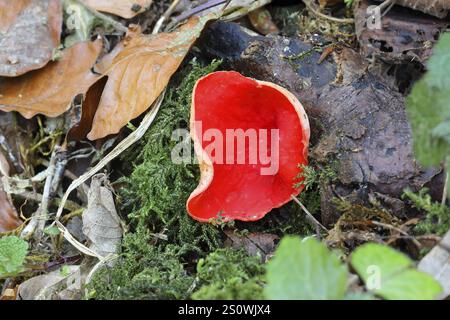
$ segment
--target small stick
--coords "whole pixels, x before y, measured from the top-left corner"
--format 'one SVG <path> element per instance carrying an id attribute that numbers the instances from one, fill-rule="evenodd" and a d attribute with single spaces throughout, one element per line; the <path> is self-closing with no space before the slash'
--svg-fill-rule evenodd
<path id="1" fill-rule="evenodd" d="M 442 206 L 445 206 L 446 204 L 448 190 L 449 178 L 449 174 L 447 164 L 449 162 L 448 159 L 446 163 L 444 166 L 444 174 L 446 175 L 443 192 L 441 203 Z"/>
<path id="2" fill-rule="evenodd" d="M 317 227 L 322 229 L 328 233 L 329 232 L 327 228 L 326 228 L 310 213 L 307 209 L 295 196 L 291 196 L 291 197 L 301 208 L 306 214 L 309 221 Z"/>
<path id="3" fill-rule="evenodd" d="M 174 0 L 167 10 L 165 12 L 156 23 L 153 29 L 152 34 L 157 34 L 161 28 L 163 24 L 171 15 L 175 9 L 178 4 L 179 4 L 180 0 Z"/>

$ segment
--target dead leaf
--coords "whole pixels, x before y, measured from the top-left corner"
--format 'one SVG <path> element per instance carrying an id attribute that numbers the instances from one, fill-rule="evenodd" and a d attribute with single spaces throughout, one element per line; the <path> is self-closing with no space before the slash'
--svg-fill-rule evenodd
<path id="1" fill-rule="evenodd" d="M 3 184 L 0 178 L 0 232 L 7 232 L 15 229 L 20 226 L 22 222 L 19 218 L 16 210 L 3 188 Z M 0 162 L 1 168 L 0 173 L 0 177 L 9 173 L 9 167 L 8 162 L 2 153 L 0 151 Z"/>
<path id="2" fill-rule="evenodd" d="M 431 250 L 420 262 L 418 266 L 419 270 L 430 274 L 440 283 L 443 289 L 443 293 L 439 298 L 444 299 L 450 295 L 450 229 L 444 236 L 440 243 Z"/>
<path id="3" fill-rule="evenodd" d="M 68 133 L 68 140 L 74 140 L 79 141 L 86 138 L 87 135 L 91 129 L 94 116 L 100 101 L 101 96 L 107 80 L 107 78 L 103 77 L 93 84 L 86 93 L 83 101 L 82 106 L 78 112 L 76 124 L 72 126 Z"/>
<path id="4" fill-rule="evenodd" d="M 60 300 L 61 298 L 60 293 L 68 290 L 81 292 L 82 279 L 80 266 L 67 266 L 66 270 L 63 269 L 54 271 L 47 274 L 40 275 L 29 279 L 19 285 L 18 292 L 17 294 L 19 299 L 24 300 Z"/>
<path id="5" fill-rule="evenodd" d="M 109 254 L 116 252 L 122 237 L 122 231 L 120 219 L 117 214 L 111 190 L 103 185 L 108 181 L 104 174 L 96 174 L 92 179 L 90 189 L 88 196 L 88 207 L 83 213 L 82 217 L 83 223 L 83 232 L 91 242 L 90 249 L 102 256 L 105 257 Z"/>
<path id="6" fill-rule="evenodd" d="M 23 74 L 29 71 L 41 68 L 47 64 L 52 57 L 54 49 L 60 45 L 60 36 L 62 25 L 62 7 L 59 0 L 15 0 L 11 8 L 11 0 L 0 0 L 0 45 L 0 76 L 15 77 Z"/>
<path id="7" fill-rule="evenodd" d="M 396 4 L 420 11 L 424 13 L 432 15 L 441 18 L 445 18 L 450 10 L 450 0 L 432 0 L 434 1 L 426 0 L 396 0 Z M 376 1 L 381 2 L 381 0 Z"/>
<path id="8" fill-rule="evenodd" d="M 266 256 L 273 254 L 276 246 L 276 242 L 279 238 L 277 235 L 264 233 L 251 233 L 244 235 L 240 235 L 230 230 L 224 231 L 228 238 L 225 242 L 225 245 L 231 247 L 235 249 L 243 249 L 250 255 L 255 255 L 260 254 L 264 260 Z"/>
<path id="9" fill-rule="evenodd" d="M 138 33 L 134 33 L 127 37 L 122 45 L 124 49 L 115 55 L 111 63 L 111 56 L 107 57 L 108 63 L 101 63 L 102 69 L 108 77 L 108 81 L 103 92 L 88 138 L 94 140 L 116 133 L 131 120 L 137 117 L 148 109 L 166 86 L 172 75 L 178 68 L 191 46 L 201 33 L 206 22 L 216 17 L 215 14 L 199 18 L 193 17 L 179 29 L 171 33 L 163 33 L 152 36 L 148 36 Z M 110 64 L 110 68 L 104 68 Z"/>
<path id="10" fill-rule="evenodd" d="M 11 24 L 14 23 L 18 16 L 22 11 L 25 8 L 29 5 L 31 0 L 13 1 L 4 0 L 0 0 L 0 33 L 6 33 Z M 6 10 L 6 5 L 8 6 Z"/>
<path id="11" fill-rule="evenodd" d="M 248 14 L 249 19 L 253 27 L 260 33 L 264 35 L 266 35 L 272 33 L 278 33 L 279 31 L 278 27 L 275 24 L 272 20 L 272 18 L 270 13 L 267 9 L 263 8 L 258 8 Z"/>
<path id="12" fill-rule="evenodd" d="M 153 1 L 151 0 L 81 0 L 89 7 L 98 11 L 114 14 L 127 19 L 132 18 L 138 14 L 144 11 L 149 8 Z"/>
<path id="13" fill-rule="evenodd" d="M 93 42 L 81 42 L 63 51 L 61 60 L 49 63 L 46 67 L 29 73 L 20 77 L 7 79 L 0 83 L 0 109 L 6 111 L 18 111 L 26 118 L 30 118 L 37 114 L 43 114 L 50 117 L 55 117 L 65 112 L 70 106 L 72 99 L 78 94 L 84 94 L 94 82 L 98 80 L 99 76 L 92 73 L 90 69 L 94 64 L 102 48 L 102 43 L 100 39 Z"/>
<path id="14" fill-rule="evenodd" d="M 375 2 L 367 0 L 360 0 L 354 7 L 355 25 L 355 29 L 362 53 L 365 57 L 376 56 L 381 58 L 388 63 L 398 64 L 415 60 L 421 62 L 426 61 L 431 55 L 433 46 L 438 39 L 441 32 L 445 31 L 449 21 L 439 19 L 428 15 L 414 14 L 407 10 L 398 6 L 394 6 L 386 15 L 381 18 L 382 28 L 369 28 L 367 25 L 367 8 Z"/>
<path id="15" fill-rule="evenodd" d="M 0 294 L 0 301 L 3 300 L 16 300 L 17 292 L 17 288 L 7 288 L 7 290 L 6 288 L 1 296 Z"/>

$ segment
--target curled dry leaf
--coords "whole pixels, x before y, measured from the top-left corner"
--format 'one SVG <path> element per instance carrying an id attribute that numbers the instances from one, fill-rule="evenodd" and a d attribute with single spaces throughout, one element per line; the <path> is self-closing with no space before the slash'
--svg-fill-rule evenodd
<path id="1" fill-rule="evenodd" d="M 53 51 L 60 43 L 60 36 L 62 25 L 62 8 L 59 0 L 0 0 L 0 76 L 15 77 L 23 74 L 29 71 L 41 68 L 47 64 L 52 57 Z"/>
<path id="2" fill-rule="evenodd" d="M 78 94 L 84 94 L 94 82 L 98 80 L 99 76 L 94 74 L 90 69 L 94 64 L 101 50 L 102 46 L 101 39 L 94 42 L 81 42 L 63 51 L 61 59 L 50 63 L 44 68 L 29 73 L 21 77 L 4 80 L 0 85 L 0 109 L 6 111 L 18 111 L 26 118 L 30 118 L 37 114 L 43 114 L 50 117 L 55 117 L 66 111 L 70 106 L 72 99 Z"/>
<path id="3" fill-rule="evenodd" d="M 3 184 L 0 179 L 0 232 L 7 232 L 15 229 L 20 226 L 22 222 L 19 218 L 16 209 L 15 209 L 3 188 Z M 9 167 L 8 162 L 2 153 L 0 151 L 0 177 L 9 172 Z"/>
<path id="4" fill-rule="evenodd" d="M 131 18 L 142 12 L 152 4 L 153 0 L 82 0 L 86 5 L 93 9 L 100 11 L 117 15 L 124 18 Z"/>
<path id="5" fill-rule="evenodd" d="M 163 33 L 153 36 L 146 36 L 136 32 L 131 33 L 120 46 L 124 49 L 119 52 L 115 51 L 106 57 L 107 62 L 100 63 L 101 69 L 108 77 L 108 81 L 103 92 L 88 138 L 94 140 L 116 133 L 131 120 L 137 117 L 148 109 L 166 86 L 172 75 L 178 68 L 191 46 L 201 33 L 206 22 L 216 17 L 215 13 L 199 18 L 192 18 L 178 30 L 171 33 Z"/>
<path id="6" fill-rule="evenodd" d="M 83 213 L 82 219 L 83 221 L 83 232 L 91 242 L 90 248 L 98 254 L 104 257 L 111 253 L 115 253 L 121 241 L 122 235 L 122 230 L 119 216 L 117 214 L 112 193 L 110 189 L 102 185 L 107 181 L 105 174 L 97 174 L 92 179 L 91 185 L 88 197 L 88 207 Z"/>

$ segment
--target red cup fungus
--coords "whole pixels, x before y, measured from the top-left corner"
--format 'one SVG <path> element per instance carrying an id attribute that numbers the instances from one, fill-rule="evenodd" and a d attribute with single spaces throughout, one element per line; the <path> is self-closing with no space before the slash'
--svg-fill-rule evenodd
<path id="1" fill-rule="evenodd" d="M 195 153 L 199 163 L 201 176 L 198 186 L 191 194 L 187 202 L 187 211 L 195 220 L 208 223 L 211 219 L 253 221 L 260 219 L 273 208 L 277 208 L 290 201 L 292 196 L 298 195 L 304 187 L 297 185 L 300 181 L 301 165 L 306 165 L 310 132 L 308 118 L 301 104 L 292 93 L 278 85 L 245 77 L 235 71 L 220 71 L 209 74 L 198 80 L 194 88 L 191 109 L 190 130 L 194 145 Z"/>

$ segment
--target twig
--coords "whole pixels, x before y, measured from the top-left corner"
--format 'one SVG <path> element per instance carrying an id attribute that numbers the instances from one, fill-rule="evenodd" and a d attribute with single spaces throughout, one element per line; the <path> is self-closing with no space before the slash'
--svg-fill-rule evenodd
<path id="1" fill-rule="evenodd" d="M 399 228 L 392 225 L 376 221 L 372 220 L 371 223 L 377 226 L 379 226 L 383 228 L 396 231 L 405 236 L 410 236 L 407 232 Z M 422 246 L 418 240 L 411 236 L 411 239 L 418 248 L 421 248 Z"/>
<path id="2" fill-rule="evenodd" d="M 291 196 L 291 197 L 301 208 L 306 214 L 309 221 L 318 228 L 320 228 L 327 232 L 327 233 L 329 232 L 327 228 L 326 228 L 310 213 L 307 209 L 295 196 Z"/>
<path id="3" fill-rule="evenodd" d="M 322 13 L 315 9 L 310 1 L 311 0 L 303 0 L 303 1 L 305 5 L 308 9 L 310 11 L 317 16 L 322 18 L 325 19 L 329 20 L 333 22 L 340 23 L 351 24 L 355 22 L 356 21 L 352 18 L 338 18 L 330 16 L 327 15 Z"/>
<path id="4" fill-rule="evenodd" d="M 209 9 L 211 8 L 227 2 L 227 0 L 210 0 L 205 3 L 198 6 L 192 9 L 186 11 L 179 15 L 180 16 L 175 17 L 175 22 L 178 23 L 196 14 Z"/>
<path id="5" fill-rule="evenodd" d="M 180 0 L 174 0 L 167 10 L 165 12 L 156 23 L 153 29 L 152 34 L 157 34 L 161 28 L 163 24 L 171 15 L 175 9 L 178 4 L 179 4 Z"/>
<path id="6" fill-rule="evenodd" d="M 444 166 L 444 174 L 446 175 L 444 185 L 442 198 L 441 203 L 442 206 L 445 206 L 446 204 L 448 190 L 449 178 L 449 171 L 448 173 L 449 167 L 448 169 L 447 164 L 449 161 L 447 160 Z"/>
<path id="7" fill-rule="evenodd" d="M 45 181 L 44 188 L 42 196 L 42 200 L 40 204 L 38 209 L 33 214 L 29 224 L 22 230 L 21 237 L 27 239 L 34 234 L 36 240 L 40 240 L 42 236 L 46 221 L 48 220 L 48 208 L 50 200 L 49 200 L 51 192 L 52 185 L 52 181 L 55 173 L 57 160 L 58 156 L 59 146 L 56 146 L 53 151 L 47 171 L 48 175 Z"/>

